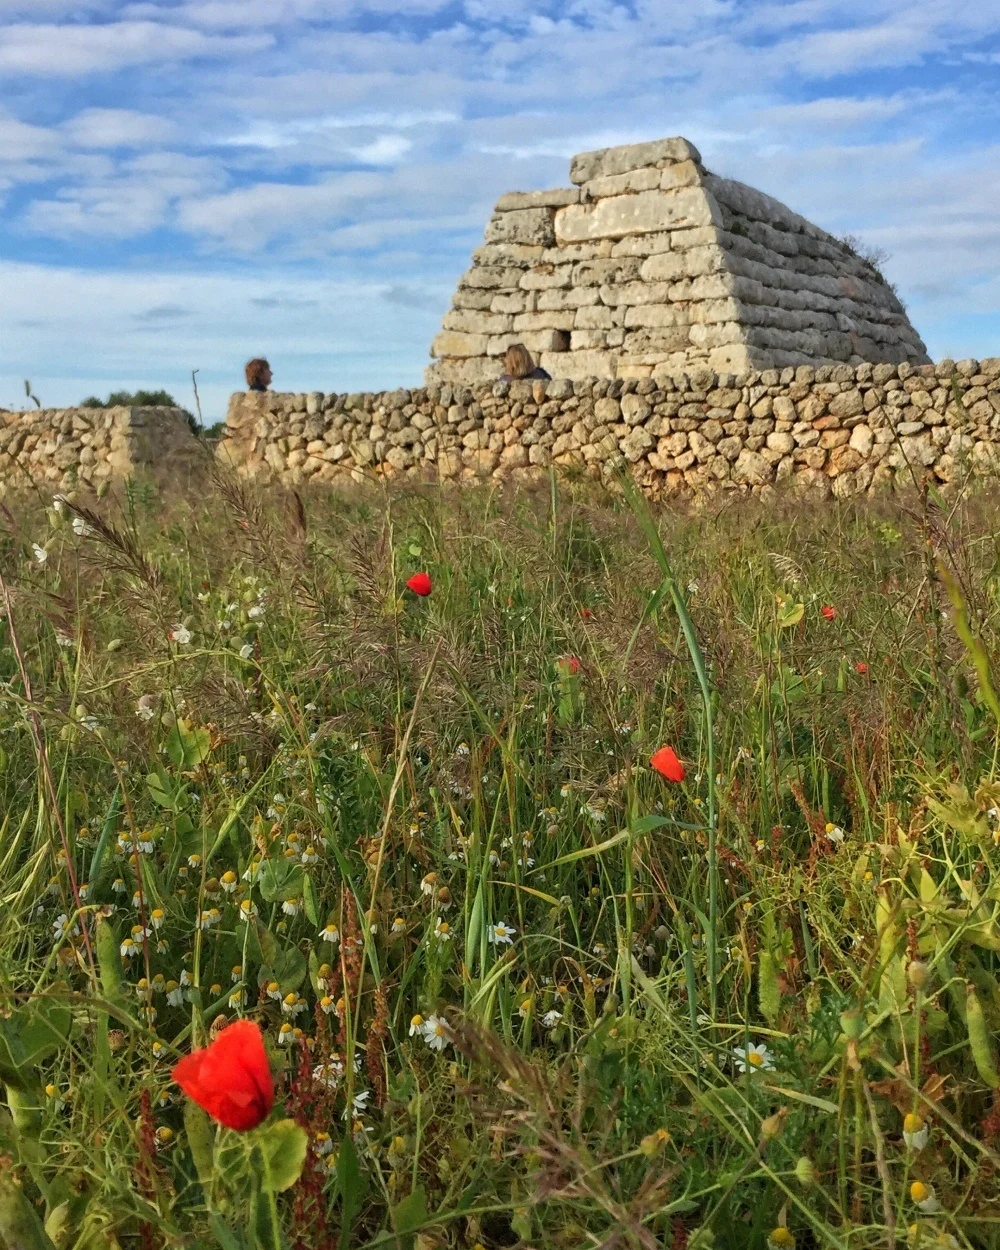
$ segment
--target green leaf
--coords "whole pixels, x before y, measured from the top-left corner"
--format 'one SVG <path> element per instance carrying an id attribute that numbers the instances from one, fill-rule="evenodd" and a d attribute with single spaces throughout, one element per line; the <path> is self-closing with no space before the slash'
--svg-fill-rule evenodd
<path id="1" fill-rule="evenodd" d="M 795 603 L 790 601 L 779 604 L 777 616 L 777 623 L 780 628 L 789 628 L 798 625 L 803 618 L 805 609 L 804 603 Z"/>
<path id="2" fill-rule="evenodd" d="M 307 917 L 314 926 L 319 924 L 319 915 L 315 887 L 313 880 L 308 874 L 303 874 L 303 896 L 304 910 Z"/>
<path id="3" fill-rule="evenodd" d="M 176 767 L 183 770 L 193 769 L 207 757 L 211 748 L 211 737 L 208 730 L 193 725 L 190 721 L 179 719 L 168 733 L 166 743 L 167 754 Z"/>
<path id="4" fill-rule="evenodd" d="M 360 1169 L 358 1156 L 349 1132 L 342 1138 L 337 1159 L 337 1173 L 338 1185 L 341 1201 L 341 1227 L 340 1250 L 348 1250 L 352 1243 L 352 1234 L 354 1222 L 363 1205 L 367 1188 L 366 1178 Z"/>
<path id="5" fill-rule="evenodd" d="M 263 898 L 269 902 L 282 901 L 302 893 L 304 875 L 300 866 L 284 859 L 265 861 L 261 866 L 258 876 L 258 884 Z"/>
<path id="6" fill-rule="evenodd" d="M 192 1155 L 198 1177 L 206 1194 L 210 1193 L 215 1172 L 214 1163 L 214 1142 L 215 1136 L 208 1113 L 192 1100 L 187 1099 L 184 1106 L 183 1117 L 187 1143 Z"/>
<path id="7" fill-rule="evenodd" d="M 282 993 L 286 994 L 299 988 L 307 975 L 307 966 L 305 956 L 297 947 L 288 947 L 280 950 L 272 967 L 275 979 L 279 982 Z"/>
<path id="8" fill-rule="evenodd" d="M 260 1136 L 257 1143 L 265 1161 L 263 1172 L 263 1187 L 270 1192 L 282 1192 L 294 1185 L 300 1176 L 308 1145 L 308 1136 L 305 1130 L 292 1119 L 282 1119 L 271 1124 Z"/>
<path id="9" fill-rule="evenodd" d="M 402 1235 L 412 1232 L 424 1224 L 427 1218 L 427 1211 L 426 1194 L 422 1186 L 417 1186 L 407 1197 L 397 1204 L 392 1213 L 393 1221 L 397 1234 Z"/>

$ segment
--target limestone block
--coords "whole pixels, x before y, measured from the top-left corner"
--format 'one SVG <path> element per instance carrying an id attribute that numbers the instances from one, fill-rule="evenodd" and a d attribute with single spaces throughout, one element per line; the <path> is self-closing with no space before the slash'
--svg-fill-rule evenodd
<path id="1" fill-rule="evenodd" d="M 679 162 L 689 160 L 700 163 L 700 155 L 694 146 L 680 136 L 649 142 L 597 150 L 579 154 L 573 157 L 570 166 L 570 181 L 578 185 L 599 177 L 624 173 L 650 165 Z"/>
<path id="2" fill-rule="evenodd" d="M 507 290 L 517 289 L 523 272 L 520 268 L 481 265 L 474 267 L 466 272 L 460 280 L 460 286 L 475 288 L 497 288 Z"/>
<path id="3" fill-rule="evenodd" d="M 676 251 L 658 253 L 647 258 L 643 263 L 640 271 L 642 280 L 649 283 L 672 282 L 692 275 L 687 266 L 685 253 Z"/>
<path id="4" fill-rule="evenodd" d="M 669 284 L 662 283 L 637 281 L 618 285 L 604 285 L 600 287 L 600 301 L 609 306 L 630 305 L 666 304 L 670 302 Z"/>
<path id="5" fill-rule="evenodd" d="M 579 202 L 580 192 L 577 187 L 571 188 L 559 188 L 526 192 L 510 192 L 501 196 L 495 207 L 495 212 L 541 208 L 555 208 Z"/>
<path id="6" fill-rule="evenodd" d="M 576 380 L 592 377 L 603 378 L 615 378 L 620 353 L 616 351 L 585 350 L 561 353 L 546 352 L 542 354 L 540 364 L 555 378 L 565 378 Z"/>
<path id="7" fill-rule="evenodd" d="M 488 338 L 483 333 L 476 334 L 442 331 L 434 339 L 431 348 L 431 356 L 436 357 L 475 357 L 486 354 Z"/>
<path id="8" fill-rule="evenodd" d="M 513 318 L 508 314 L 489 313 L 469 309 L 449 310 L 443 321 L 443 329 L 470 334 L 484 335 L 503 333 L 512 328 Z"/>
<path id="9" fill-rule="evenodd" d="M 555 231 L 560 241 L 572 242 L 606 238 L 620 238 L 624 236 L 691 226 L 722 224 L 717 205 L 698 187 L 687 187 L 672 191 L 650 191 L 629 195 L 612 196 L 589 205 L 572 205 L 555 211 Z"/>
<path id="10" fill-rule="evenodd" d="M 550 246 L 556 242 L 553 226 L 553 217 L 552 210 L 548 208 L 523 208 L 494 214 L 487 227 L 485 236 L 488 243 L 519 243 L 538 246 Z"/>
<path id="11" fill-rule="evenodd" d="M 624 320 L 626 327 L 676 327 L 689 325 L 689 314 L 687 309 L 672 303 L 665 302 L 640 305 L 627 308 Z"/>
<path id="12" fill-rule="evenodd" d="M 581 287 L 567 290 L 546 290 L 538 293 L 536 300 L 537 311 L 568 310 L 597 305 L 600 299 L 599 289 L 595 287 Z"/>
<path id="13" fill-rule="evenodd" d="M 615 314 L 611 308 L 601 305 L 600 306 L 582 307 L 577 310 L 574 320 L 574 328 L 587 329 L 609 329 L 615 324 L 614 320 Z"/>
<path id="14" fill-rule="evenodd" d="M 621 239 L 614 243 L 611 249 L 611 258 L 638 258 L 660 253 L 671 249 L 673 234 L 667 231 L 630 236 Z M 684 230 L 677 233 L 689 233 Z"/>
<path id="15" fill-rule="evenodd" d="M 571 286 L 574 267 L 570 264 L 560 265 L 545 264 L 536 266 L 525 273 L 519 282 L 522 290 L 544 290 Z"/>
<path id="16" fill-rule="evenodd" d="M 483 307 L 494 313 L 507 314 L 514 314 L 527 311 L 533 311 L 536 305 L 537 295 L 533 292 L 516 291 L 497 294 L 483 293 L 487 302 Z"/>
<path id="17" fill-rule="evenodd" d="M 772 482 L 774 475 L 774 466 L 756 452 L 746 449 L 741 451 L 733 466 L 732 477 L 734 481 L 751 485 L 761 485 Z"/>
<path id="18" fill-rule="evenodd" d="M 621 440 L 620 447 L 622 453 L 629 462 L 634 463 L 641 459 L 655 445 L 655 441 L 647 429 L 643 426 L 636 426 Z"/>
<path id="19" fill-rule="evenodd" d="M 592 179 L 583 184 L 582 191 L 584 199 L 598 199 L 613 195 L 657 189 L 661 186 L 662 173 L 658 168 L 648 166 L 624 173 L 608 175 Z"/>
<path id="20" fill-rule="evenodd" d="M 575 310 L 559 311 L 549 310 L 514 315 L 512 331 L 516 332 L 557 329 L 569 330 L 572 326 L 575 315 Z"/>
<path id="21" fill-rule="evenodd" d="M 575 351 L 595 348 L 602 349 L 608 347 L 608 334 L 606 330 L 592 329 L 574 329 L 570 336 L 570 350 Z"/>

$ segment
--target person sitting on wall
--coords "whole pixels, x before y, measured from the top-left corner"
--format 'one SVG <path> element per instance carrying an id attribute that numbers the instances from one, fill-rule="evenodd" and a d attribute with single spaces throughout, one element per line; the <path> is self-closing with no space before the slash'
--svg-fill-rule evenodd
<path id="1" fill-rule="evenodd" d="M 263 358 L 253 358 L 246 363 L 245 370 L 246 381 L 249 390 L 255 392 L 264 392 L 269 389 L 272 378 L 272 372 L 268 361 Z"/>
<path id="2" fill-rule="evenodd" d="M 507 382 L 516 380 L 551 379 L 551 375 L 540 366 L 536 367 L 531 355 L 522 343 L 514 343 L 509 346 L 504 355 L 505 372 L 501 374 L 499 381 Z"/>

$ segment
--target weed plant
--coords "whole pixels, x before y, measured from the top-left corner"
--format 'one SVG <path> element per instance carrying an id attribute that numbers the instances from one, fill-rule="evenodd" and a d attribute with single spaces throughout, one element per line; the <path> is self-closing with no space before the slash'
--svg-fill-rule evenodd
<path id="1" fill-rule="evenodd" d="M 997 701 L 990 670 L 1000 611 L 1000 526 L 988 496 L 813 505 L 745 501 L 650 516 L 635 498 L 563 480 L 538 489 L 397 487 L 274 496 L 225 478 L 185 498 L 134 482 L 101 498 L 6 497 L 0 557 L 0 738 L 3 794 L 0 865 L 0 1242 L 19 1250 L 239 1246 L 209 1215 L 243 1201 L 224 1163 L 238 1136 L 218 1129 L 219 1169 L 207 1176 L 171 1065 L 239 1015 L 262 1026 L 285 1110 L 310 1133 L 303 1172 L 278 1202 L 287 1244 L 295 1250 L 359 1247 L 805 1247 L 1000 1246 L 1000 1096 L 994 1036 L 1000 1023 L 1000 793 Z M 666 743 L 686 762 L 685 780 L 668 783 L 647 762 Z M 420 599 L 404 588 L 414 571 L 430 573 L 433 593 Z"/>

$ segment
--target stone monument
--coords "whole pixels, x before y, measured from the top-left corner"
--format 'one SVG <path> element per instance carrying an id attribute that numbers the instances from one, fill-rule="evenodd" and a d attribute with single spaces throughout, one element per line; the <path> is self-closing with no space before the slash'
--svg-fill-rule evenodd
<path id="1" fill-rule="evenodd" d="M 571 188 L 504 194 L 497 203 L 471 268 L 463 275 L 430 352 L 436 361 L 426 369 L 426 383 L 472 385 L 494 380 L 502 372 L 501 355 L 511 343 L 522 342 L 553 377 L 570 379 L 671 377 L 699 367 L 727 373 L 801 365 L 929 362 L 926 350 L 894 292 L 878 270 L 843 241 L 829 235 L 766 194 L 706 171 L 696 147 L 680 137 L 583 153 L 570 161 Z"/>

